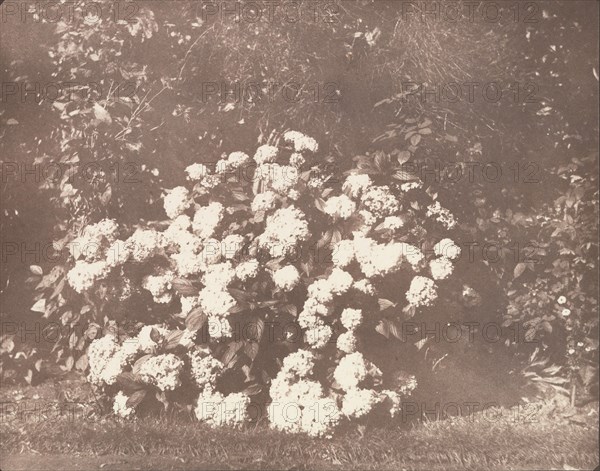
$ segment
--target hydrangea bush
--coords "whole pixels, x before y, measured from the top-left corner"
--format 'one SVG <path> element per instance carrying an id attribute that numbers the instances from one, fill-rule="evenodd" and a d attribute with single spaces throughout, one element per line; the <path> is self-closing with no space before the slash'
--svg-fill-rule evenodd
<path id="1" fill-rule="evenodd" d="M 145 222 L 137 227 L 121 227 L 111 219 L 88 225 L 70 245 L 74 262 L 67 275 L 68 284 L 87 299 L 99 299 L 115 291 L 122 302 L 129 302 L 133 312 L 119 318 L 111 312 L 102 311 L 105 329 L 93 330 L 87 354 L 88 379 L 113 399 L 115 414 L 128 419 L 155 405 L 189 408 L 200 421 L 212 425 L 238 426 L 265 413 L 272 428 L 318 436 L 330 435 L 342 422 L 364 420 L 371 414 L 398 415 L 403 401 L 417 385 L 415 376 L 395 374 L 403 368 L 383 368 L 370 347 L 384 336 L 400 338 L 401 321 L 426 314 L 437 303 L 444 304 L 460 248 L 447 236 L 457 223 L 450 212 L 412 180 L 394 188 L 375 180 L 360 165 L 346 174 L 342 182 L 318 170 L 317 164 L 321 158 L 317 141 L 301 133 L 288 130 L 282 140 L 259 146 L 252 157 L 240 151 L 224 156 L 213 169 L 197 162 L 186 169 L 185 184 L 165 191 L 163 201 L 166 221 Z"/>

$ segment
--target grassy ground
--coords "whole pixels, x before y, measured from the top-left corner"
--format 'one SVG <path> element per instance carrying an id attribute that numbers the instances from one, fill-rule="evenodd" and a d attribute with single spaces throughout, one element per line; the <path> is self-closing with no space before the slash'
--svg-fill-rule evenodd
<path id="1" fill-rule="evenodd" d="M 534 425 L 498 423 L 492 424 L 486 421 L 461 421 L 451 423 L 434 422 L 406 430 L 390 428 L 371 428 L 362 437 L 357 432 L 344 434 L 331 440 L 317 440 L 302 436 L 290 436 L 263 430 L 230 431 L 226 430 L 213 430 L 191 423 L 184 424 L 167 421 L 143 421 L 125 424 L 110 421 L 93 423 L 61 421 L 43 422 L 20 429 L 3 427 L 1 469 L 78 469 L 145 469 L 149 464 L 158 469 L 422 469 L 436 470 L 457 469 L 474 470 L 493 469 L 594 469 L 598 463 L 596 431 L 575 425 L 560 425 L 541 427 Z"/>
<path id="2" fill-rule="evenodd" d="M 4 408 L 0 426 L 1 450 L 0 468 L 4 471 L 12 469 L 33 470 L 40 469 L 65 470 L 102 469 L 106 470 L 157 469 L 425 469 L 431 470 L 534 469 L 593 469 L 598 465 L 597 406 L 566 414 L 553 413 L 548 405 L 534 411 L 501 409 L 451 419 L 414 424 L 397 424 L 345 430 L 328 441 L 273 432 L 260 425 L 237 431 L 225 429 L 215 430 L 189 420 L 146 418 L 131 422 L 125 422 L 68 408 L 59 413 L 52 408 L 54 391 L 52 385 L 24 390 L 3 390 L 2 397 Z M 67 389 L 77 390 L 78 382 L 67 383 Z"/>

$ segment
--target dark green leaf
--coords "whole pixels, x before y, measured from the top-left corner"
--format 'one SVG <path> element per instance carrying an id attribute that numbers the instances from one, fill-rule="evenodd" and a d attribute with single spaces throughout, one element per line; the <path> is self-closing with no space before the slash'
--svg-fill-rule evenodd
<path id="1" fill-rule="evenodd" d="M 185 323 L 188 330 L 193 332 L 198 330 L 202 328 L 207 320 L 207 315 L 203 312 L 201 308 L 195 308 L 187 317 Z"/>
<path id="2" fill-rule="evenodd" d="M 135 391 L 131 396 L 130 396 L 126 402 L 126 406 L 130 408 L 134 408 L 138 406 L 145 397 L 147 393 L 147 390 L 143 389 Z"/>

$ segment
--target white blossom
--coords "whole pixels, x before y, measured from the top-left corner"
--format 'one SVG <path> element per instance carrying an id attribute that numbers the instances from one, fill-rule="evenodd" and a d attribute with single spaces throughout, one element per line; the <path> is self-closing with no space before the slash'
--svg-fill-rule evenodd
<path id="1" fill-rule="evenodd" d="M 290 157 L 290 165 L 291 165 L 298 168 L 302 167 L 306 161 L 306 160 L 302 154 L 297 152 L 294 152 Z"/>
<path id="2" fill-rule="evenodd" d="M 359 309 L 345 308 L 341 315 L 341 322 L 344 327 L 349 330 L 353 330 L 357 328 L 361 324 L 362 320 L 362 311 Z"/>
<path id="3" fill-rule="evenodd" d="M 343 268 L 349 265 L 354 259 L 354 245 L 353 241 L 349 240 L 342 240 L 337 242 L 333 248 L 332 256 L 332 260 L 335 266 Z"/>
<path id="4" fill-rule="evenodd" d="M 341 269 L 336 267 L 332 271 L 327 279 L 327 284 L 328 282 L 330 292 L 336 295 L 341 295 L 348 291 L 352 285 L 353 279 L 351 275 L 347 272 Z"/>
<path id="5" fill-rule="evenodd" d="M 89 290 L 94 284 L 97 279 L 101 279 L 107 276 L 110 271 L 109 265 L 104 261 L 98 261 L 89 263 L 79 259 L 67 274 L 67 279 L 70 286 L 79 293 Z"/>
<path id="6" fill-rule="evenodd" d="M 115 241 L 118 233 L 118 225 L 113 219 L 103 219 L 97 223 L 88 225 L 84 228 L 79 236 L 69 243 L 69 250 L 74 259 L 77 260 L 83 257 L 88 262 L 99 261 L 103 254 L 103 249 L 107 246 Z"/>
<path id="7" fill-rule="evenodd" d="M 272 191 L 269 190 L 256 194 L 251 204 L 251 208 L 253 212 L 263 211 L 267 211 L 274 208 L 277 200 L 277 195 Z"/>
<path id="8" fill-rule="evenodd" d="M 415 276 L 411 282 L 409 290 L 406 294 L 406 298 L 410 304 L 416 307 L 430 305 L 437 297 L 437 290 L 434 281 L 426 277 L 420 276 Z"/>
<path id="9" fill-rule="evenodd" d="M 276 286 L 284 291 L 289 291 L 293 289 L 298 283 L 300 279 L 300 275 L 297 269 L 292 265 L 288 265 L 281 268 L 274 272 L 272 276 L 274 282 Z"/>
<path id="10" fill-rule="evenodd" d="M 269 145 L 261 145 L 256 151 L 254 158 L 255 162 L 259 165 L 261 165 L 265 163 L 274 162 L 276 159 L 279 151 L 277 147 Z"/>
<path id="11" fill-rule="evenodd" d="M 122 369 L 120 363 L 111 362 L 112 359 L 115 358 L 120 348 L 114 336 L 109 334 L 92 341 L 88 349 L 88 360 L 90 368 L 88 378 L 91 383 L 99 385 L 103 383 L 112 384 L 116 381 L 116 377 L 120 374 Z"/>
<path id="12" fill-rule="evenodd" d="M 181 383 L 180 374 L 183 368 L 184 364 L 180 358 L 173 354 L 164 354 L 152 357 L 142 364 L 139 370 L 139 374 L 142 380 L 156 386 L 163 391 L 170 391 L 176 389 Z"/>
<path id="13" fill-rule="evenodd" d="M 451 260 L 455 260 L 460 256 L 461 250 L 459 246 L 457 246 L 453 240 L 448 238 L 445 238 L 440 241 L 434 246 L 434 252 L 437 256 L 446 257 Z"/>
<path id="14" fill-rule="evenodd" d="M 367 377 L 367 365 L 363 356 L 359 351 L 346 355 L 340 360 L 334 372 L 334 378 L 338 385 L 345 391 L 357 388 L 359 383 Z"/>
<path id="15" fill-rule="evenodd" d="M 122 418 L 129 418 L 133 416 L 135 411 L 134 408 L 127 406 L 127 402 L 129 397 L 125 395 L 121 390 L 116 395 L 114 399 L 113 408 L 113 412 L 117 415 Z"/>
<path id="16" fill-rule="evenodd" d="M 325 203 L 324 208 L 325 213 L 333 217 L 347 219 L 353 215 L 356 209 L 356 203 L 349 198 L 347 195 L 343 195 L 339 196 L 330 197 Z"/>
<path id="17" fill-rule="evenodd" d="M 346 392 L 343 399 L 342 412 L 346 417 L 353 418 L 359 418 L 369 413 L 375 405 L 382 401 L 382 397 L 377 392 L 369 389 L 352 388 Z"/>
<path id="18" fill-rule="evenodd" d="M 433 280 L 440 280 L 445 279 L 452 274 L 454 267 L 451 260 L 446 257 L 440 257 L 430 261 L 430 269 Z"/>
<path id="19" fill-rule="evenodd" d="M 438 201 L 428 206 L 427 209 L 427 217 L 433 217 L 439 222 L 447 229 L 453 229 L 456 225 L 456 221 L 454 217 L 451 212 L 447 209 L 442 207 Z"/>
<path id="20" fill-rule="evenodd" d="M 300 132 L 296 131 L 287 131 L 283 137 L 285 141 L 293 144 L 295 152 L 299 152 L 308 151 L 315 153 L 318 149 L 318 144 L 316 140 Z"/>
<path id="21" fill-rule="evenodd" d="M 372 181 L 368 174 L 352 174 L 347 177 L 342 187 L 342 190 L 349 195 L 354 198 L 356 198 L 363 192 L 368 188 L 372 186 Z"/>
<path id="22" fill-rule="evenodd" d="M 173 219 L 180 215 L 188 208 L 189 208 L 192 202 L 189 196 L 188 190 L 184 186 L 179 186 L 167 191 L 167 192 L 163 200 L 165 212 L 170 219 Z"/>
<path id="23" fill-rule="evenodd" d="M 331 338 L 333 333 L 331 327 L 325 324 L 321 323 L 316 323 L 311 326 L 306 330 L 305 335 L 305 341 L 315 349 L 320 349 L 325 347 L 329 342 Z"/>
<path id="24" fill-rule="evenodd" d="M 169 332 L 168 330 L 159 325 L 146 325 L 139 331 L 137 338 L 138 346 L 139 350 L 145 353 L 154 353 L 158 347 L 159 343 L 165 339 Z"/>
<path id="25" fill-rule="evenodd" d="M 195 163 L 187 167 L 185 170 L 187 174 L 187 178 L 192 181 L 201 181 L 204 177 L 209 175 L 210 173 L 209 169 L 204 165 L 199 163 Z"/>
<path id="26" fill-rule="evenodd" d="M 202 207 L 196 210 L 193 220 L 192 226 L 195 233 L 202 238 L 205 239 L 212 237 L 224 214 L 224 208 L 222 204 L 218 202 L 211 202 L 208 206 Z"/>
<path id="27" fill-rule="evenodd" d="M 138 262 L 143 262 L 155 255 L 163 248 L 166 242 L 164 235 L 153 229 L 137 229 L 134 233 L 126 242 L 133 259 Z"/>
<path id="28" fill-rule="evenodd" d="M 269 250 L 272 256 L 279 256 L 282 250 L 285 251 L 295 248 L 298 242 L 305 240 L 309 237 L 308 224 L 303 213 L 298 209 L 292 206 L 279 209 L 273 214 L 268 216 L 264 232 L 259 237 L 259 242 L 261 246 Z"/>
<path id="29" fill-rule="evenodd" d="M 399 204 L 394 195 L 392 194 L 387 186 L 373 186 L 365 190 L 362 199 L 362 201 L 366 208 L 378 217 L 383 217 L 395 214 L 399 209 Z"/>
<path id="30" fill-rule="evenodd" d="M 214 386 L 216 379 L 222 371 L 224 367 L 223 363 L 214 357 L 208 352 L 202 353 L 196 350 L 189 353 L 189 355 L 191 366 L 191 374 L 196 384 L 202 389 L 208 386 Z"/>
<path id="31" fill-rule="evenodd" d="M 224 316 L 236 305 L 236 301 L 227 291 L 208 287 L 202 290 L 199 295 L 199 299 L 200 305 L 204 312 L 210 315 L 217 316 L 217 317 Z"/>
<path id="32" fill-rule="evenodd" d="M 397 216 L 389 216 L 384 219 L 384 220 L 381 225 L 381 229 L 391 230 L 393 231 L 403 227 L 404 226 L 404 222 L 401 217 Z"/>
<path id="33" fill-rule="evenodd" d="M 257 276 L 260 265 L 256 259 L 242 262 L 235 268 L 236 276 L 239 280 L 243 282 L 249 279 Z"/>
<path id="34" fill-rule="evenodd" d="M 219 427 L 223 426 L 240 427 L 248 418 L 247 408 L 250 402 L 249 396 L 242 393 L 232 393 L 226 396 L 220 393 L 215 391 L 210 387 L 206 387 L 199 395 L 194 411 L 197 419 L 208 424 L 210 427 Z"/>
<path id="35" fill-rule="evenodd" d="M 341 334 L 339 336 L 336 343 L 337 348 L 341 351 L 348 354 L 355 352 L 357 347 L 357 340 L 355 335 L 353 331 L 349 331 Z"/>

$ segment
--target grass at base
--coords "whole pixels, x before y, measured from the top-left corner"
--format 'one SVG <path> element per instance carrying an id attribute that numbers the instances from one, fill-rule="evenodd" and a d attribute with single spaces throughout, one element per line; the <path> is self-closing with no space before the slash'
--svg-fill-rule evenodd
<path id="1" fill-rule="evenodd" d="M 244 430 L 212 429 L 196 422 L 144 418 L 129 423 L 106 418 L 70 420 L 63 417 L 52 420 L 24 422 L 3 420 L 0 425 L 1 451 L 0 468 L 4 471 L 11 469 L 148 469 L 324 469 L 421 469 L 425 470 L 540 469 L 594 469 L 598 464 L 598 429 L 593 427 L 547 421 L 525 423 L 512 421 L 507 414 L 502 420 L 489 420 L 490 415 L 476 414 L 472 416 L 418 424 L 411 428 L 396 426 L 370 426 L 361 434 L 355 429 L 342 432 L 331 439 L 316 439 L 301 435 L 287 435 L 261 427 L 249 427 Z"/>

